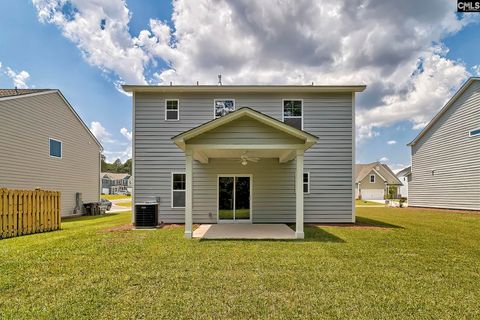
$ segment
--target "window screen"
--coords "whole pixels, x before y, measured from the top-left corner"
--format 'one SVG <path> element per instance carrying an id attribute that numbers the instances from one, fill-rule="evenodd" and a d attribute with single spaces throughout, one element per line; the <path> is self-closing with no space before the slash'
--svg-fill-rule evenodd
<path id="1" fill-rule="evenodd" d="M 301 130 L 303 129 L 302 122 L 303 114 L 302 105 L 302 101 L 300 100 L 284 100 L 283 103 L 283 115 L 284 123 Z"/>
<path id="2" fill-rule="evenodd" d="M 51 139 L 50 140 L 50 156 L 52 157 L 56 157 L 61 158 L 62 156 L 62 142 L 57 140 Z"/>
<path id="3" fill-rule="evenodd" d="M 214 103 L 215 103 L 214 110 L 215 118 L 218 118 L 224 116 L 229 113 L 234 111 L 235 109 L 235 103 L 233 99 L 226 99 L 224 100 L 215 100 Z"/>
<path id="4" fill-rule="evenodd" d="M 168 120 L 179 120 L 179 109 L 178 100 L 166 100 L 166 104 L 165 119 Z"/>
<path id="5" fill-rule="evenodd" d="M 184 173 L 173 173 L 172 176 L 172 207 L 175 208 L 184 208 L 185 206 L 185 199 L 186 181 L 186 177 Z"/>

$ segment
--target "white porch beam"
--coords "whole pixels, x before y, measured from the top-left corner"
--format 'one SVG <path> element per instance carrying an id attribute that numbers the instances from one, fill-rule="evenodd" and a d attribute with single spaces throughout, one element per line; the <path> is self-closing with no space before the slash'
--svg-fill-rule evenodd
<path id="1" fill-rule="evenodd" d="M 195 151 L 194 156 L 195 160 L 197 160 L 201 163 L 204 164 L 208 164 L 209 160 L 208 156 L 203 152 L 201 151 Z"/>
<path id="2" fill-rule="evenodd" d="M 192 144 L 188 145 L 187 149 L 198 150 L 214 150 L 218 149 L 223 150 L 273 150 L 277 149 L 280 150 L 285 150 L 300 149 L 304 150 L 305 146 L 304 144 Z"/>
<path id="3" fill-rule="evenodd" d="M 296 155 L 296 150 L 286 150 L 288 151 L 284 151 L 279 158 L 279 163 L 285 163 L 294 159 Z"/>
<path id="4" fill-rule="evenodd" d="M 185 150 L 186 160 L 186 181 L 185 204 L 185 238 L 192 238 L 192 232 L 193 220 L 192 216 L 193 204 L 193 176 L 192 178 L 193 172 L 193 150 Z"/>
<path id="5" fill-rule="evenodd" d="M 304 150 L 296 150 L 296 172 L 295 179 L 296 201 L 296 228 L 295 237 L 298 239 L 304 239 L 304 202 L 303 183 L 304 161 Z"/>

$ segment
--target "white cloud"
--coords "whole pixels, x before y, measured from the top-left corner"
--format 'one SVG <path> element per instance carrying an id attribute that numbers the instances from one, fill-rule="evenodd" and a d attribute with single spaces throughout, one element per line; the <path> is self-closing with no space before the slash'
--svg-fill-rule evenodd
<path id="1" fill-rule="evenodd" d="M 480 65 L 474 65 L 472 68 L 472 69 L 474 72 L 476 76 L 480 76 Z"/>
<path id="2" fill-rule="evenodd" d="M 132 140 L 132 132 L 131 132 L 126 128 L 122 128 L 120 131 L 120 133 L 124 136 L 130 141 Z"/>
<path id="3" fill-rule="evenodd" d="M 27 83 L 30 77 L 30 75 L 27 71 L 23 70 L 17 73 L 9 67 L 6 67 L 6 69 L 5 73 L 12 81 L 14 86 L 20 89 L 29 88 L 29 86 Z M 1 63 L 0 66 L 1 68 Z"/>
<path id="4" fill-rule="evenodd" d="M 391 140 L 387 141 L 388 146 L 389 145 L 393 145 L 397 143 L 397 141 L 395 140 Z"/>
<path id="5" fill-rule="evenodd" d="M 112 134 L 105 129 L 100 122 L 96 121 L 92 121 L 91 123 L 90 130 L 94 135 L 102 144 L 105 143 L 111 143 L 115 142 L 112 138 Z"/>
<path id="6" fill-rule="evenodd" d="M 357 136 L 360 140 L 378 136 L 376 128 L 389 126 L 399 121 L 409 120 L 415 128 L 425 124 L 469 75 L 465 65 L 447 58 L 447 49 L 441 45 L 442 39 L 457 32 L 470 22 L 480 19 L 474 15 L 456 16 L 455 3 L 450 0 L 409 1 L 311 1 L 307 0 L 289 1 L 217 1 L 205 0 L 173 2 L 172 28 L 162 21 L 151 19 L 148 28 L 133 36 L 127 28 L 132 15 L 124 1 L 106 0 L 33 0 L 40 21 L 57 25 L 66 37 L 77 45 L 88 62 L 107 72 L 112 72 L 119 78 L 114 83 L 162 83 L 191 84 L 198 81 L 203 84 L 216 84 L 216 74 L 222 74 L 224 84 L 267 83 L 335 84 L 364 83 L 368 85 L 366 92 L 358 95 Z M 169 67 L 159 68 L 158 61 L 162 61 Z"/>
<path id="7" fill-rule="evenodd" d="M 389 158 L 385 157 L 383 157 L 378 160 L 381 162 L 385 162 L 389 161 Z"/>

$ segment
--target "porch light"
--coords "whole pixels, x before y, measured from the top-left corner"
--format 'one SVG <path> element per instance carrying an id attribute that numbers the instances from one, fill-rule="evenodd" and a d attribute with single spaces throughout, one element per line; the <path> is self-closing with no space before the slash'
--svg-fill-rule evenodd
<path id="1" fill-rule="evenodd" d="M 246 166 L 248 163 L 246 159 L 242 159 L 241 164 L 244 166 Z"/>

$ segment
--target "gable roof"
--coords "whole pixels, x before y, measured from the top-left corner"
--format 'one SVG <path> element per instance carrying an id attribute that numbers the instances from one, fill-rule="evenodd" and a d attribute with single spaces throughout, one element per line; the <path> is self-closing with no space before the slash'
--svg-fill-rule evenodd
<path id="1" fill-rule="evenodd" d="M 398 177 L 407 176 L 411 174 L 411 166 L 409 166 L 399 171 L 396 175 Z"/>
<path id="2" fill-rule="evenodd" d="M 4 100 L 17 99 L 28 97 L 35 95 L 51 94 L 54 93 L 58 95 L 63 101 L 88 133 L 99 147 L 102 152 L 104 147 L 101 144 L 85 123 L 77 113 L 73 107 L 63 95 L 60 90 L 56 89 L 0 89 L 0 102 Z"/>
<path id="3" fill-rule="evenodd" d="M 406 145 L 408 146 L 412 146 L 416 144 L 429 130 L 441 117 L 444 113 L 448 111 L 449 109 L 454 103 L 466 90 L 470 85 L 476 81 L 480 81 L 480 77 L 472 77 L 467 80 L 445 105 L 423 129 L 411 142 Z"/>
<path id="4" fill-rule="evenodd" d="M 361 181 L 368 175 L 373 171 L 379 175 L 383 180 L 389 184 L 394 185 L 402 185 L 402 183 L 388 166 L 379 162 L 375 162 L 367 164 L 356 164 L 355 168 L 356 170 L 356 183 Z"/>
<path id="5" fill-rule="evenodd" d="M 123 90 L 127 92 L 159 92 L 163 93 L 168 92 L 244 92 L 250 93 L 257 92 L 276 92 L 285 93 L 314 92 L 363 92 L 367 86 L 364 85 L 122 85 Z"/>
<path id="6" fill-rule="evenodd" d="M 126 173 L 118 173 L 102 172 L 101 175 L 102 178 L 104 178 L 106 177 L 112 180 L 119 180 L 127 178 L 130 178 L 130 174 Z"/>
<path id="7" fill-rule="evenodd" d="M 16 89 L 18 88 L 10 89 L 4 89 L 0 88 L 0 97 L 6 97 L 23 95 L 41 92 L 48 91 L 53 91 L 50 89 Z"/>
<path id="8" fill-rule="evenodd" d="M 271 127 L 277 129 L 297 138 L 305 140 L 305 144 L 307 149 L 317 142 L 318 137 L 305 131 L 300 130 L 262 113 L 247 107 L 243 107 L 219 118 L 213 119 L 199 126 L 193 128 L 177 135 L 171 138 L 175 144 L 183 150 L 185 147 L 185 141 L 193 138 L 209 131 L 243 117 L 249 117 Z"/>

